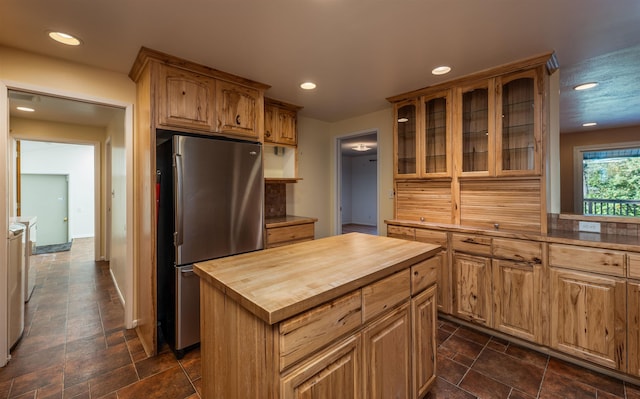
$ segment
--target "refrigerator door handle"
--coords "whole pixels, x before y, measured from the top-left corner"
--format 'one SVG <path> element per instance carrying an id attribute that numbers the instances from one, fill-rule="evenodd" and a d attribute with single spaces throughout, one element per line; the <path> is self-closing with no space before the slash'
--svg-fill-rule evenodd
<path id="1" fill-rule="evenodd" d="M 183 244 L 183 214 L 184 210 L 183 203 L 183 171 L 182 156 L 179 154 L 175 154 L 175 169 L 176 167 L 175 180 L 176 194 L 175 203 L 175 220 L 176 224 L 175 241 L 176 249 Z"/>
<path id="2" fill-rule="evenodd" d="M 187 266 L 189 267 L 180 267 L 180 271 L 183 276 L 188 276 L 193 275 L 195 274 L 192 266 Z"/>

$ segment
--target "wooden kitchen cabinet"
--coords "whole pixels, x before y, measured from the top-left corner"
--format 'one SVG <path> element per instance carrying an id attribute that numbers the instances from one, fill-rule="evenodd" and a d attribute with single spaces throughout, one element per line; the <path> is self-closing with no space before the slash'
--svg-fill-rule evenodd
<path id="1" fill-rule="evenodd" d="M 453 257 L 453 287 L 455 291 L 454 296 L 453 312 L 455 316 L 489 327 L 492 325 L 491 281 L 491 261 L 489 258 L 454 252 Z"/>
<path id="2" fill-rule="evenodd" d="M 370 399 L 385 399 L 389 398 L 406 399 L 411 399 L 411 364 L 412 356 L 411 335 L 411 320 L 409 303 L 406 303 L 382 318 L 363 331 L 363 345 L 364 397 Z"/>
<path id="3" fill-rule="evenodd" d="M 157 113 L 159 126 L 170 128 L 176 127 L 181 128 L 202 130 L 211 132 L 215 131 L 215 80 L 209 77 L 183 69 L 164 65 L 160 70 L 158 81 Z"/>
<path id="4" fill-rule="evenodd" d="M 264 140 L 267 142 L 292 146 L 297 146 L 297 113 L 302 107 L 267 98 L 265 98 L 265 129 Z"/>
<path id="5" fill-rule="evenodd" d="M 418 177 L 419 173 L 418 162 L 418 133 L 419 125 L 418 114 L 419 116 L 418 107 L 419 103 L 417 99 L 411 99 L 394 105 L 395 120 L 394 129 L 394 178 L 405 178 Z"/>
<path id="6" fill-rule="evenodd" d="M 362 399 L 360 359 L 362 355 L 360 334 L 355 334 L 341 342 L 326 349 L 309 361 L 297 367 L 284 377 L 281 382 L 281 399 L 322 399 L 331 398 Z"/>
<path id="7" fill-rule="evenodd" d="M 627 285 L 627 321 L 628 353 L 628 373 L 636 376 L 640 376 L 640 282 L 636 281 L 629 281 Z"/>
<path id="8" fill-rule="evenodd" d="M 315 229 L 315 218 L 307 223 L 278 227 L 266 227 L 266 248 L 271 248 L 314 239 Z"/>
<path id="9" fill-rule="evenodd" d="M 455 154 L 461 157 L 458 163 L 461 167 L 461 175 L 489 175 L 493 174 L 494 145 L 495 137 L 493 133 L 495 129 L 495 97 L 494 78 L 457 88 L 457 102 L 460 106 L 458 108 L 460 113 L 457 117 L 460 128 L 459 134 L 461 146 Z"/>
<path id="10" fill-rule="evenodd" d="M 202 396 L 209 398 L 268 398 L 272 399 L 379 398 L 419 399 L 431 388 L 437 360 L 435 356 L 435 274 L 431 260 L 439 248 L 433 245 L 395 240 L 383 237 L 352 233 L 294 245 L 198 263 L 193 268 L 201 279 L 202 339 Z M 376 252 L 376 256 L 363 258 L 359 251 Z"/>
<path id="11" fill-rule="evenodd" d="M 496 174 L 500 176 L 529 175 L 539 175 L 541 171 L 541 111 L 542 94 L 540 88 L 540 80 L 541 68 L 534 68 L 526 71 L 497 78 L 497 96 L 496 101 L 498 109 L 496 115 Z"/>
<path id="12" fill-rule="evenodd" d="M 626 309 L 626 282 L 621 278 L 563 269 L 550 268 L 551 318 L 551 347 L 574 356 L 617 370 L 626 371 L 626 330 L 627 326 Z"/>
<path id="13" fill-rule="evenodd" d="M 544 287 L 544 275 L 543 250 L 541 242 L 499 238 L 492 238 L 492 254 L 493 328 L 503 332 L 536 343 L 547 344 L 548 316 L 542 311 L 548 309 L 544 302 L 548 294 Z"/>
<path id="14" fill-rule="evenodd" d="M 493 259 L 492 264 L 493 302 L 494 309 L 493 320 L 493 328 L 508 334 L 536 343 L 542 343 L 543 329 L 541 306 L 543 299 L 542 291 L 543 275 L 542 265 L 533 263 L 517 262 L 507 260 Z"/>
<path id="15" fill-rule="evenodd" d="M 436 375 L 435 361 L 437 348 L 436 340 L 437 322 L 437 312 L 436 293 L 439 287 L 432 286 L 413 298 L 411 304 L 413 328 L 412 333 L 412 340 L 414 356 L 413 359 L 413 387 L 412 391 L 415 395 L 413 399 L 423 398 L 435 381 Z"/>
<path id="16" fill-rule="evenodd" d="M 264 127 L 264 118 L 263 114 L 264 104 L 262 93 L 258 90 L 233 83 L 224 81 L 218 81 L 216 85 L 216 112 L 218 120 L 218 127 L 220 131 L 234 134 L 261 141 Z"/>
<path id="17" fill-rule="evenodd" d="M 451 91 L 448 90 L 422 97 L 422 106 L 424 127 L 419 154 L 421 162 L 421 177 L 444 177 L 451 176 L 451 158 L 449 155 L 451 152 Z"/>

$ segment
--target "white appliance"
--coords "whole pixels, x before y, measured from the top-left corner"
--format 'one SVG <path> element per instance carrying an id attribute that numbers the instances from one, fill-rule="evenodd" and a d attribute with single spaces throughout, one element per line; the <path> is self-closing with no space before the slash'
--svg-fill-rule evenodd
<path id="1" fill-rule="evenodd" d="M 37 236 L 37 216 L 19 216 L 11 219 L 11 223 L 16 223 L 23 224 L 25 227 L 24 268 L 24 302 L 28 302 L 34 290 L 36 279 L 36 269 L 30 258 L 33 254 L 35 256 Z"/>
<path id="2" fill-rule="evenodd" d="M 25 229 L 25 225 L 12 223 L 9 227 L 8 239 L 9 243 L 8 284 L 8 347 L 12 349 L 22 336 L 24 328 L 24 277 L 23 273 L 24 265 L 24 245 L 23 241 L 25 237 L 24 233 Z"/>

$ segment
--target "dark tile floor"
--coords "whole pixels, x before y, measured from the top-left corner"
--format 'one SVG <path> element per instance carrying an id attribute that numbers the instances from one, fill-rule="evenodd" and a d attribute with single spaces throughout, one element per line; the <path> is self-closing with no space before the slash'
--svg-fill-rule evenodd
<path id="1" fill-rule="evenodd" d="M 0 398 L 103 398 L 116 399 L 153 398 L 190 399 L 199 398 L 200 378 L 200 354 L 197 348 L 178 361 L 167 348 L 157 356 L 148 359 L 134 330 L 125 330 L 123 308 L 111 279 L 107 262 L 93 262 L 93 239 L 75 239 L 70 252 L 38 255 L 33 258 L 37 265 L 37 281 L 35 290 L 26 307 L 24 336 L 11 354 L 12 358 L 6 367 L 0 369 Z"/>
<path id="2" fill-rule="evenodd" d="M 463 398 L 515 398 L 519 399 L 548 398 L 573 398 L 577 399 L 590 398 L 617 398 L 640 399 L 640 388 L 617 379 L 600 374 L 478 332 L 445 320 L 440 320 L 438 331 L 438 358 L 437 371 L 438 377 L 435 385 L 427 399 L 440 398 L 454 399 Z"/>
<path id="3" fill-rule="evenodd" d="M 71 252 L 39 255 L 35 258 L 38 269 L 37 287 L 28 305 L 24 337 L 12 354 L 13 358 L 7 366 L 0 369 L 0 399 L 15 398 L 137 399 L 141 398 L 192 399 L 199 398 L 200 382 L 200 350 L 191 351 L 179 362 L 167 348 L 153 358 L 147 358 L 134 330 L 126 330 L 123 326 L 123 310 L 110 276 L 107 262 L 93 262 L 93 239 L 75 240 Z M 543 398 L 616 398 L 640 399 L 640 389 L 622 381 L 595 373 L 471 330 L 441 319 L 438 331 L 438 379 L 428 398 L 516 398 L 520 399 Z"/>

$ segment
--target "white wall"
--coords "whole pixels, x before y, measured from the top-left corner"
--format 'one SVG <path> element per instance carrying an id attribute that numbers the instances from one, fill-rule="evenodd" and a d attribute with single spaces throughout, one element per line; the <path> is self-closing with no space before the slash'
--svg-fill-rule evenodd
<path id="1" fill-rule="evenodd" d="M 126 108 L 127 115 L 125 125 L 127 142 L 131 142 L 133 131 L 132 109 L 136 99 L 136 84 L 124 73 L 118 73 L 6 47 L 0 46 L 0 110 L 0 148 L 8 149 L 9 130 L 8 125 L 7 88 L 32 91 L 95 102 Z M 129 327 L 133 325 L 135 302 L 133 290 L 133 248 L 127 255 L 127 280 L 128 284 L 125 294 L 125 324 Z M 0 367 L 5 363 L 6 353 L 6 312 L 0 311 Z M 0 245 L 0 298 L 6 298 L 6 248 Z M 5 153 L 0 158 L 0 184 L 7 192 L 11 182 L 7 180 L 9 165 Z M 10 202 L 5 195 L 0 204 L 0 226 L 8 226 L 10 212 Z M 127 163 L 131 162 L 133 149 L 127 144 Z M 128 187 L 132 186 L 132 176 L 127 176 Z M 127 238 L 131 248 L 133 237 L 128 233 Z M 4 309 L 4 300 L 0 299 L 0 308 Z M 133 194 L 128 192 L 128 204 Z"/>
<path id="2" fill-rule="evenodd" d="M 21 174 L 45 174 L 68 175 L 68 192 L 69 239 L 88 237 L 93 237 L 95 228 L 94 217 L 95 208 L 94 162 L 94 150 L 92 146 L 31 141 L 21 141 Z"/>

